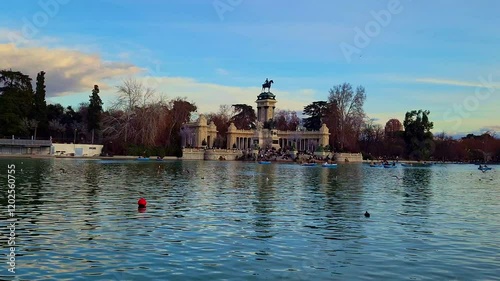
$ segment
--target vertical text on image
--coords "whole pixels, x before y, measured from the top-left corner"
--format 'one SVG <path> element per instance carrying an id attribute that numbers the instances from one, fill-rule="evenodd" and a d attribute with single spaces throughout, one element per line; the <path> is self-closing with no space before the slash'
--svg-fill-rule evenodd
<path id="1" fill-rule="evenodd" d="M 8 223 L 7 228 L 9 229 L 8 242 L 9 248 L 9 252 L 7 255 L 8 272 L 15 273 L 16 265 L 16 249 L 15 245 L 16 235 L 16 223 L 17 219 L 15 218 L 16 188 L 16 168 L 14 164 L 8 164 L 7 167 L 7 187 L 8 185 L 7 193 L 8 191 L 7 200 L 7 211 L 9 218 L 7 221 Z"/>

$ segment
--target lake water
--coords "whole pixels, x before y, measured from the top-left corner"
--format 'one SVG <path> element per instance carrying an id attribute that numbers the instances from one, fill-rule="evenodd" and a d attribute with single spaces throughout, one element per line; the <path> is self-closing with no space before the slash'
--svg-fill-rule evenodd
<path id="1" fill-rule="evenodd" d="M 482 174 L 475 165 L 437 165 L 431 168 L 373 168 L 363 164 L 344 164 L 337 168 L 305 167 L 293 164 L 260 165 L 255 163 L 217 161 L 178 161 L 158 162 L 58 159 L 0 159 L 2 244 L 0 280 L 333 280 L 500 280 L 500 167 Z M 7 255 L 9 251 L 5 237 L 9 234 L 6 189 L 8 164 L 16 164 L 16 275 L 8 272 Z M 145 212 L 138 212 L 137 200 L 143 196 L 149 201 Z M 366 210 L 372 214 L 370 218 L 363 217 Z"/>

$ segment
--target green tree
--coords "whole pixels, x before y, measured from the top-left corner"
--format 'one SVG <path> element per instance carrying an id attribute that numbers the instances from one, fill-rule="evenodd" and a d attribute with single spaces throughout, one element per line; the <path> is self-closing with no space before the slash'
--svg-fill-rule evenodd
<path id="1" fill-rule="evenodd" d="M 48 104 L 47 107 L 47 119 L 50 120 L 61 120 L 61 119 L 64 114 L 64 108 L 61 104 L 57 103 L 59 104 Z"/>
<path id="2" fill-rule="evenodd" d="M 60 121 L 66 129 L 63 133 L 63 141 L 71 142 L 75 141 L 77 134 L 80 136 L 84 130 L 82 124 L 82 117 L 80 113 L 75 111 L 72 107 L 73 106 L 69 106 L 64 110 L 64 114 L 61 116 Z"/>
<path id="3" fill-rule="evenodd" d="M 37 74 L 36 89 L 34 96 L 33 114 L 32 118 L 38 122 L 36 130 L 41 136 L 47 137 L 48 135 L 49 124 L 48 120 L 46 98 L 45 73 L 46 72 L 42 71 Z M 35 137 L 36 139 L 36 132 Z"/>
<path id="4" fill-rule="evenodd" d="M 235 126 L 239 129 L 255 129 L 256 127 L 256 122 L 257 118 L 255 112 L 252 107 L 252 106 L 244 104 L 236 104 L 232 105 L 234 108 L 235 113 L 231 119 L 231 122 L 234 122 Z"/>
<path id="5" fill-rule="evenodd" d="M 414 110 L 406 113 L 404 122 L 403 124 L 405 129 L 404 138 L 407 150 L 407 153 L 410 159 L 421 160 L 428 160 L 434 151 L 435 147 L 432 134 L 430 131 L 433 127 L 433 122 L 430 122 L 428 117 L 431 112 L 427 110 Z"/>
<path id="6" fill-rule="evenodd" d="M 323 118 L 324 118 L 329 107 L 328 102 L 324 101 L 316 101 L 311 104 L 307 105 L 304 109 L 303 114 L 309 116 L 309 117 L 303 119 L 303 123 L 304 127 L 308 130 L 312 130 L 316 131 L 320 129 L 321 127 Z"/>
<path id="7" fill-rule="evenodd" d="M 32 108 L 34 95 L 30 77 L 18 71 L 6 70 L 0 70 L 0 134 L 5 136 L 16 135 L 27 135 L 26 127 L 22 120 L 28 119 Z"/>
<path id="8" fill-rule="evenodd" d="M 102 111 L 102 105 L 103 103 L 99 95 L 99 89 L 98 85 L 94 85 L 94 89 L 92 91 L 92 95 L 90 96 L 90 100 L 89 105 L 87 111 L 87 119 L 88 123 L 87 130 L 92 133 L 92 144 L 94 141 L 94 135 L 96 130 L 101 130 L 100 126 Z"/>

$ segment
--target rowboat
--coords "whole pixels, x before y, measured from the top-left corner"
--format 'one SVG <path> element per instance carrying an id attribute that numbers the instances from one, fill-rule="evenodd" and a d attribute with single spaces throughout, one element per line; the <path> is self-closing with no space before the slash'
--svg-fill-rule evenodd
<path id="1" fill-rule="evenodd" d="M 337 164 L 331 163 L 324 163 L 323 162 L 322 167 L 328 167 L 333 168 L 337 167 Z"/>
<path id="2" fill-rule="evenodd" d="M 316 163 L 302 163 L 304 164 L 300 164 L 303 166 L 316 166 Z"/>
<path id="3" fill-rule="evenodd" d="M 478 167 L 478 170 L 485 171 L 493 169 L 490 167 Z"/>
<path id="4" fill-rule="evenodd" d="M 269 161 L 260 161 L 257 163 L 262 164 L 271 164 L 271 162 Z"/>

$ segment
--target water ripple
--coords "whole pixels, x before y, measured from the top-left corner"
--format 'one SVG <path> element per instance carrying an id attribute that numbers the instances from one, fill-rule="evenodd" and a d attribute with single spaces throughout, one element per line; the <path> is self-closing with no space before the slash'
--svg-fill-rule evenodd
<path id="1" fill-rule="evenodd" d="M 430 168 L 373 169 L 365 165 L 340 165 L 337 169 L 307 168 L 296 165 L 260 165 L 253 163 L 213 161 L 173 161 L 146 163 L 113 160 L 93 161 L 52 159 L 48 160 L 0 160 L 2 166 L 14 162 L 19 169 L 16 193 L 16 214 L 17 278 L 29 280 L 199 280 L 327 280 L 331 279 L 378 280 L 498 280 L 500 264 L 498 231 L 500 227 L 498 195 L 500 188 L 498 173 L 476 173 L 473 166 L 440 165 Z M 144 212 L 137 211 L 137 198 L 145 196 L 150 204 Z M 3 184 L 0 199 L 6 205 L 6 193 Z M 372 214 L 369 219 L 362 216 L 367 210 Z M 12 277 L 1 272 L 0 280 Z M 0 180 L 6 182 L 6 174 L 0 174 Z M 7 214 L 1 213 L 0 218 L 6 222 Z M 2 240 L 5 250 L 8 245 Z"/>

